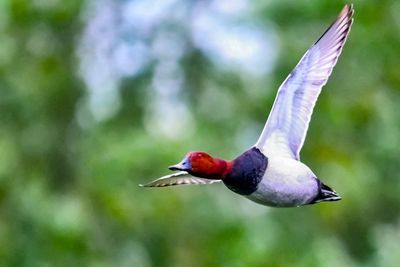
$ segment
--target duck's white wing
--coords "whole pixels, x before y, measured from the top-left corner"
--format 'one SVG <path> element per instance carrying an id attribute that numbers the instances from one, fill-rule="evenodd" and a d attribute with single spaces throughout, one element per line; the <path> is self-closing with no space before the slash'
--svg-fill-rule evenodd
<path id="1" fill-rule="evenodd" d="M 179 171 L 181 172 L 172 173 L 174 174 L 164 176 L 146 184 L 139 186 L 148 187 L 162 187 L 178 185 L 198 185 L 211 184 L 216 182 L 220 182 L 221 180 L 208 179 L 195 177 L 191 175 L 185 171 Z"/>
<path id="2" fill-rule="evenodd" d="M 352 23 L 353 10 L 352 5 L 346 5 L 336 20 L 308 51 L 307 51 L 298 64 L 279 88 L 273 107 L 259 139 L 255 145 L 266 155 L 276 155 L 293 158 L 299 160 L 299 154 L 305 139 L 314 106 L 323 86 L 325 85 L 337 61 L 350 30 Z"/>

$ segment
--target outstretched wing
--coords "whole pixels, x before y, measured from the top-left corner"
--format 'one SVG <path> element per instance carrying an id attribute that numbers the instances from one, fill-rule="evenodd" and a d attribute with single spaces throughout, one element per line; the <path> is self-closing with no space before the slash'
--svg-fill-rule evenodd
<path id="1" fill-rule="evenodd" d="M 265 155 L 276 155 L 293 158 L 299 160 L 299 154 L 304 142 L 313 109 L 323 86 L 325 85 L 336 63 L 344 45 L 350 30 L 353 21 L 352 17 L 354 12 L 352 5 L 346 5 L 336 20 L 317 41 L 305 54 L 294 69 L 279 88 L 273 107 L 260 137 L 255 146 L 261 150 Z"/>
<path id="2" fill-rule="evenodd" d="M 195 177 L 184 171 L 180 171 L 172 174 L 171 175 L 167 175 L 148 183 L 140 186 L 147 187 L 162 187 L 178 185 L 196 185 L 211 184 L 216 182 L 220 182 L 221 180 L 208 179 Z"/>

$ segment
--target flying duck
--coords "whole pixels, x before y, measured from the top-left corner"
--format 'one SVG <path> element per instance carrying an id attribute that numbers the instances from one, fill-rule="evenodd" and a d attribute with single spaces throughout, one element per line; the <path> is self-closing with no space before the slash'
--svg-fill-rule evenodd
<path id="1" fill-rule="evenodd" d="M 300 152 L 304 143 L 309 124 L 314 107 L 322 88 L 326 83 L 338 59 L 351 28 L 354 11 L 352 5 L 346 5 L 337 18 L 324 33 L 311 47 L 304 55 L 279 88 L 271 111 L 261 134 L 255 145 L 231 161 L 215 158 L 204 152 L 189 152 L 180 163 L 169 167 L 169 170 L 178 171 L 141 186 L 148 187 L 161 187 L 177 185 L 186 185 L 211 184 L 217 182 L 223 182 L 227 188 L 259 204 L 276 207 L 295 207 L 327 201 L 337 201 L 342 199 L 335 191 L 320 180 L 309 167 L 300 161 Z"/>

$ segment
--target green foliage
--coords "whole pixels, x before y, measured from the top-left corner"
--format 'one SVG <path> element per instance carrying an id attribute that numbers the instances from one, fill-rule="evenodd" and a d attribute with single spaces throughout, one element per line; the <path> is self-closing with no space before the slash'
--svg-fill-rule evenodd
<path id="1" fill-rule="evenodd" d="M 179 33 L 186 48 L 179 63 L 185 83 L 173 98 L 188 107 L 177 113 L 176 120 L 178 127 L 187 110 L 186 127 L 171 135 L 158 133 L 151 124 L 151 104 L 155 97 L 151 87 L 160 58 L 155 58 L 137 74 L 123 79 L 119 85 L 120 108 L 106 119 L 96 119 L 86 102 L 90 94 L 80 75 L 80 55 L 77 51 L 86 22 L 83 15 L 93 1 L 31 1 L 5 0 L 0 3 L 0 266 L 192 266 L 397 266 L 399 261 L 400 207 L 400 181 L 398 176 L 400 137 L 400 114 L 396 112 L 400 101 L 400 35 L 399 4 L 396 0 L 374 1 L 355 1 L 355 23 L 342 55 L 316 106 L 302 158 L 319 176 L 343 196 L 343 201 L 294 209 L 274 209 L 257 205 L 226 190 L 223 185 L 153 189 L 138 188 L 138 184 L 169 172 L 166 166 L 178 162 L 189 150 L 203 150 L 224 158 L 232 158 L 254 143 L 262 128 L 278 87 L 309 46 L 337 15 L 344 3 L 335 1 L 249 1 L 250 13 L 234 23 L 250 23 L 273 28 L 279 37 L 279 55 L 271 73 L 253 77 L 236 70 L 218 68 L 192 41 L 185 22 L 177 23 L 166 29 L 164 24 L 158 24 L 153 32 L 164 31 Z"/>

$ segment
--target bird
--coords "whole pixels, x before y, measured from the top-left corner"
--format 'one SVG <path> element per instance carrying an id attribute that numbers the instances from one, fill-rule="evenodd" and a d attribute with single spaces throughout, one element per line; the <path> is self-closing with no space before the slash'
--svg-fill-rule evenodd
<path id="1" fill-rule="evenodd" d="M 221 182 L 230 190 L 259 204 L 272 207 L 298 207 L 328 201 L 336 201 L 341 200 L 341 196 L 333 189 L 322 182 L 307 165 L 300 161 L 300 152 L 305 140 L 314 107 L 322 88 L 326 83 L 341 53 L 352 26 L 354 10 L 352 4 L 346 4 L 336 19 L 318 39 L 306 52 L 278 89 L 276 97 L 269 115 L 258 141 L 251 147 L 233 160 L 225 160 L 213 157 L 205 152 L 190 152 L 178 164 L 170 166 L 169 169 L 176 172 L 140 186 L 147 187 L 162 187 L 178 185 L 193 185 L 210 184 Z"/>

